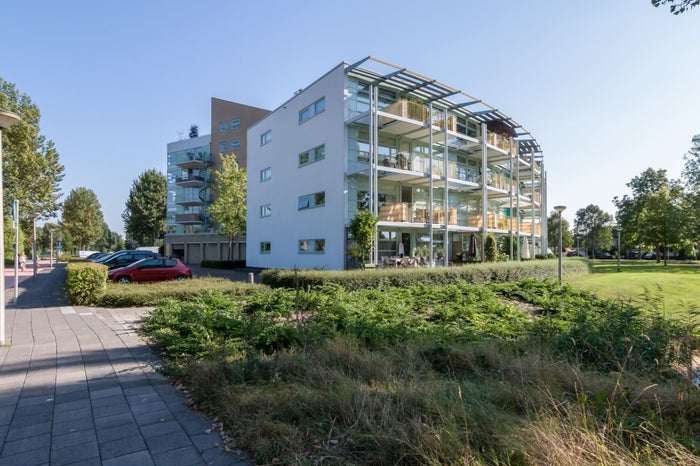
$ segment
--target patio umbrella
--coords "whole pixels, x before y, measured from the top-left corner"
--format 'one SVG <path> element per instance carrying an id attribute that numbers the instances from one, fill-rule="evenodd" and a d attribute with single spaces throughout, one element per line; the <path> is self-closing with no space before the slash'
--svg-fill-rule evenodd
<path id="1" fill-rule="evenodd" d="M 403 257 L 405 253 L 404 245 L 403 242 L 399 242 L 398 249 L 398 255 L 401 257 Z"/>
<path id="2" fill-rule="evenodd" d="M 523 237 L 523 243 L 521 249 L 521 258 L 524 259 L 530 259 L 530 255 L 529 242 L 527 237 Z"/>
<path id="3" fill-rule="evenodd" d="M 477 254 L 477 241 L 475 233 L 471 233 L 469 243 L 468 249 L 468 253 L 470 257 L 475 258 Z"/>

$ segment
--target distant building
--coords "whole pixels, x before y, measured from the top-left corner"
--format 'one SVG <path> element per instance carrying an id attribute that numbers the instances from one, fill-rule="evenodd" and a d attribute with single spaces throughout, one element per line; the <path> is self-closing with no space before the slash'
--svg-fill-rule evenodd
<path id="1" fill-rule="evenodd" d="M 229 258 L 228 238 L 219 234 L 208 213 L 208 208 L 214 200 L 214 194 L 212 190 L 213 174 L 221 165 L 220 154 L 235 153 L 239 164 L 245 168 L 247 161 L 247 129 L 270 111 L 220 99 L 211 98 L 211 134 L 169 143 L 167 147 L 167 232 L 164 240 L 165 254 L 179 257 L 186 263 L 197 264 L 204 260 L 224 260 Z M 234 243 L 231 257 L 235 260 L 245 259 L 245 241 L 240 238 Z"/>
<path id="2" fill-rule="evenodd" d="M 347 228 L 356 211 L 367 208 L 378 216 L 377 245 L 372 262 L 392 264 L 402 254 L 410 256 L 427 250 L 433 264 L 464 263 L 472 234 L 478 239 L 478 259 L 484 256 L 484 244 L 488 233 L 502 237 L 511 244 L 511 260 L 546 252 L 546 179 L 540 145 L 523 126 L 499 110 L 459 90 L 406 69 L 370 57 L 354 64 L 341 63 L 248 128 L 247 137 L 248 203 L 246 265 L 256 267 L 344 269 L 353 265 L 347 250 L 352 244 Z"/>

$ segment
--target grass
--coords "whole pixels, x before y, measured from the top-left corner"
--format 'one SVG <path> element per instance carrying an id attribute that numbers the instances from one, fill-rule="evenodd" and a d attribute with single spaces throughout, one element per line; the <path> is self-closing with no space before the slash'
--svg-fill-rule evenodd
<path id="1" fill-rule="evenodd" d="M 618 273 L 617 260 L 599 260 L 590 262 L 590 273 L 569 276 L 566 281 L 587 290 L 595 292 L 599 297 L 628 301 L 645 306 L 651 303 L 664 315 L 682 319 L 689 319 L 692 310 L 700 308 L 700 264 L 671 262 L 667 265 L 646 260 L 624 260 L 620 262 L 620 269 Z"/>
<path id="2" fill-rule="evenodd" d="M 601 300 L 571 286 L 560 286 L 554 280 L 484 285 L 419 285 L 397 289 L 348 291 L 331 284 L 316 290 L 258 289 L 245 295 L 209 293 L 187 301 L 163 300 L 144 324 L 144 331 L 163 349 L 167 367 L 187 386 L 195 406 L 216 417 L 258 464 L 327 465 L 596 465 L 605 464 L 700 465 L 700 392 L 672 367 L 687 360 L 689 346 L 698 344 L 685 330 L 628 304 Z"/>

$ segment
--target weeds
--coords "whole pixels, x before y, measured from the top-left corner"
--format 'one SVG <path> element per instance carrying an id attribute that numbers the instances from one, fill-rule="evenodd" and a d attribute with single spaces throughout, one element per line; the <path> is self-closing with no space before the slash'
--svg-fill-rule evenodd
<path id="1" fill-rule="evenodd" d="M 687 353 L 696 341 L 687 327 L 641 310 L 628 303 L 601 300 L 551 281 L 512 284 L 472 285 L 416 285 L 395 289 L 349 291 L 338 285 L 304 289 L 257 289 L 241 294 L 208 293 L 190 302 L 162 301 L 143 328 L 163 349 L 175 373 L 186 382 L 197 405 L 218 417 L 243 447 L 261 464 L 430 465 L 700 464 L 700 397 L 673 368 L 687 362 Z M 524 301 L 545 310 L 536 317 L 520 311 L 511 303 Z"/>

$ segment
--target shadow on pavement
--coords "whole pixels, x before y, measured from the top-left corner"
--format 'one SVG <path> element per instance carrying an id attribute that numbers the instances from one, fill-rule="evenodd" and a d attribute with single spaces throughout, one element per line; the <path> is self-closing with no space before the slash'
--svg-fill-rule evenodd
<path id="1" fill-rule="evenodd" d="M 19 283 L 18 292 L 18 298 L 16 303 L 12 303 L 14 296 L 14 292 L 10 289 L 6 291 L 9 303 L 18 308 L 55 307 L 69 305 L 69 301 L 64 288 L 66 277 L 66 263 L 57 263 L 50 269 L 44 269 L 35 276 L 27 278 Z"/>

